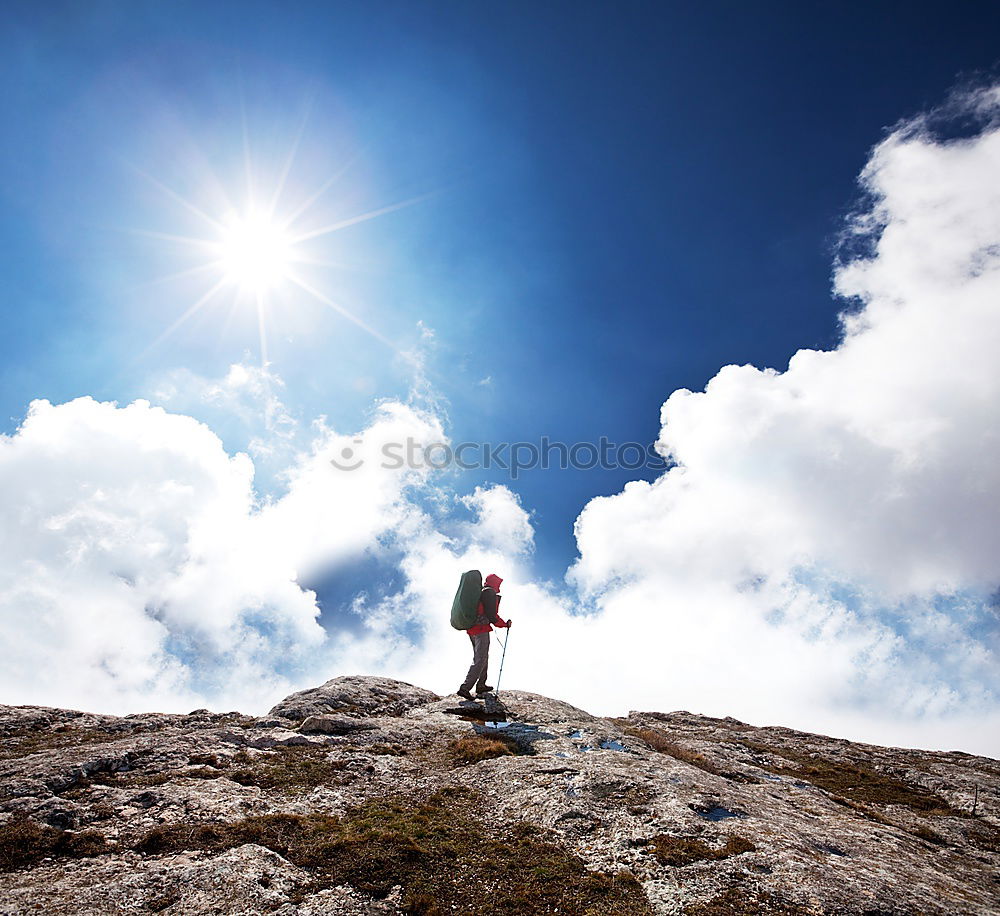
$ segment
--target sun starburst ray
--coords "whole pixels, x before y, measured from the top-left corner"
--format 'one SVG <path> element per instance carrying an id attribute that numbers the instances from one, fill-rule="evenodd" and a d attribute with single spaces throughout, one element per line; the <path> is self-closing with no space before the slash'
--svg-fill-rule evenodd
<path id="1" fill-rule="evenodd" d="M 297 244 L 338 231 L 417 204 L 433 196 L 433 192 L 417 196 L 401 202 L 383 207 L 354 217 L 348 218 L 324 227 L 301 234 L 292 238 L 292 243 Z"/>
<path id="2" fill-rule="evenodd" d="M 210 215 L 177 192 L 136 166 L 130 164 L 131 168 L 139 175 L 173 200 L 192 213 L 208 223 L 217 231 L 222 228 L 220 223 Z"/>
<path id="3" fill-rule="evenodd" d="M 264 173 L 252 145 L 245 104 L 241 96 L 241 168 L 237 168 L 236 182 L 243 190 L 242 201 L 234 201 L 223 181 L 211 174 L 209 192 L 219 208 L 208 212 L 169 186 L 140 170 L 134 170 L 173 202 L 212 228 L 202 236 L 146 229 L 126 231 L 148 238 L 183 246 L 204 256 L 202 262 L 151 282 L 158 284 L 174 281 L 189 281 L 207 272 L 218 276 L 140 355 L 148 353 L 219 296 L 224 288 L 233 292 L 224 323 L 227 329 L 241 311 L 254 318 L 262 365 L 269 364 L 268 330 L 273 331 L 275 308 L 291 309 L 300 301 L 315 300 L 398 354 L 402 352 L 389 338 L 328 294 L 316 277 L 318 270 L 358 271 L 360 265 L 330 256 L 320 240 L 338 231 L 402 210 L 430 198 L 430 192 L 335 221 L 312 218 L 303 225 L 303 219 L 355 164 L 360 154 L 355 154 L 312 190 L 291 193 L 291 183 L 313 107 L 310 101 L 304 108 L 289 146 L 275 162 L 278 171 L 270 176 Z M 308 223 L 325 223 L 318 228 L 309 228 Z"/>
<path id="4" fill-rule="evenodd" d="M 303 215 L 335 184 L 345 175 L 358 159 L 360 154 L 351 157 L 337 172 L 336 172 L 303 202 L 286 217 L 284 221 L 286 226 L 290 226 Z"/>
<path id="5" fill-rule="evenodd" d="M 297 264 L 306 265 L 316 267 L 324 267 L 342 271 L 359 270 L 358 265 L 345 261 L 340 261 L 327 258 L 319 258 L 297 253 L 292 257 L 292 263 Z"/>
<path id="6" fill-rule="evenodd" d="M 190 306 L 138 355 L 144 355 L 156 347 L 174 332 L 178 328 L 211 300 L 226 284 L 225 278 L 221 278 L 215 284 Z"/>
<path id="7" fill-rule="evenodd" d="M 222 325 L 222 334 L 224 337 L 229 330 L 234 320 L 240 309 L 241 305 L 239 291 L 234 288 L 229 307 Z"/>
<path id="8" fill-rule="evenodd" d="M 209 261 L 194 266 L 135 284 L 130 288 L 131 292 L 164 285 L 219 269 L 219 261 Z"/>
<path id="9" fill-rule="evenodd" d="M 203 237 L 179 235 L 152 230 L 133 228 L 128 228 L 121 231 L 127 232 L 128 234 L 161 240 L 174 242 L 191 246 L 202 247 L 212 244 L 210 240 Z"/>
<path id="10" fill-rule="evenodd" d="M 267 340 L 265 324 L 265 313 L 263 295 L 259 290 L 256 297 L 257 321 L 261 363 L 262 368 L 266 368 L 268 363 L 267 346 Z"/>
<path id="11" fill-rule="evenodd" d="M 345 307 L 337 303 L 309 284 L 300 277 L 290 273 L 289 278 L 291 282 L 299 286 L 319 301 L 335 311 L 398 353 L 399 351 L 395 344 L 375 329 L 370 326 Z"/>
<path id="12" fill-rule="evenodd" d="M 310 116 L 312 105 L 312 98 L 307 103 L 297 131 L 284 162 L 282 169 L 275 184 L 274 192 L 271 196 L 268 212 L 269 219 L 274 219 L 278 204 L 283 193 L 293 164 L 296 157 Z"/>
<path id="13" fill-rule="evenodd" d="M 246 108 L 246 101 L 241 88 L 240 93 L 240 103 L 242 134 L 242 141 L 245 187 L 245 198 L 251 201 L 255 199 L 255 183 L 253 177 L 252 159 L 250 150 L 249 129 Z"/>

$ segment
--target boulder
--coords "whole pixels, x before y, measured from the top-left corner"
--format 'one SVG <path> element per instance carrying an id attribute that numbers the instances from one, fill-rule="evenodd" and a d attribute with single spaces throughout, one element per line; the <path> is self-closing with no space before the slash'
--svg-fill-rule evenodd
<path id="1" fill-rule="evenodd" d="M 334 712 L 341 716 L 360 717 L 383 716 L 401 716 L 411 709 L 438 700 L 436 694 L 408 683 L 387 678 L 356 676 L 341 676 L 328 681 L 321 686 L 297 692 L 283 699 L 269 711 L 268 716 L 285 718 L 301 722 L 311 716 L 322 716 Z"/>

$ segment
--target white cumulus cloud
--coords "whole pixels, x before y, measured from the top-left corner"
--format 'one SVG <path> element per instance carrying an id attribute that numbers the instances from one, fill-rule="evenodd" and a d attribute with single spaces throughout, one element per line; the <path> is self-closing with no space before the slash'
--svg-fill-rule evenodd
<path id="1" fill-rule="evenodd" d="M 723 367 L 702 392 L 676 391 L 664 403 L 658 449 L 675 463 L 663 476 L 590 501 L 575 523 L 579 557 L 562 584 L 536 581 L 531 560 L 535 534 L 530 512 L 509 487 L 490 486 L 455 495 L 456 474 L 396 461 L 406 443 L 447 445 L 442 405 L 420 378 L 415 403 L 378 403 L 366 428 L 349 434 L 332 430 L 322 418 L 304 426 L 281 404 L 281 380 L 264 370 L 235 365 L 221 381 L 176 372 L 157 394 L 173 413 L 140 400 L 124 407 L 83 398 L 59 405 L 36 400 L 18 431 L 0 439 L 0 692 L 5 700 L 119 710 L 207 705 L 261 709 L 285 693 L 342 672 L 390 674 L 448 693 L 469 664 L 467 639 L 448 624 L 447 613 L 460 571 L 473 567 L 505 577 L 501 615 L 515 618 L 503 681 L 614 715 L 632 708 L 687 709 L 877 741 L 1000 753 L 1000 601 L 1000 473 L 996 457 L 1000 425 L 1000 93 L 983 93 L 963 102 L 983 123 L 977 135 L 941 140 L 933 117 L 901 125 L 876 147 L 861 177 L 867 204 L 847 226 L 848 252 L 835 269 L 835 291 L 846 299 L 843 341 L 831 351 L 800 350 L 783 371 L 739 365 Z M 370 585 L 326 603 L 307 584 L 350 579 L 351 570 L 372 570 Z M 228 450 L 213 427 L 242 422 L 250 454 Z M 264 467 L 279 490 L 255 487 L 254 473 Z"/>
<path id="2" fill-rule="evenodd" d="M 391 473 L 372 461 L 350 473 L 336 473 L 328 462 L 348 447 L 363 450 L 368 441 L 441 439 L 438 422 L 401 403 L 382 404 L 360 437 L 341 436 L 318 422 L 311 446 L 287 469 L 288 487 L 281 497 L 261 504 L 253 488 L 253 463 L 245 453 L 230 455 L 206 425 L 140 400 L 123 407 L 85 397 L 60 405 L 36 400 L 15 435 L 0 437 L 0 500 L 6 520 L 0 538 L 0 690 L 6 702 L 32 702 L 106 709 L 135 709 L 150 705 L 174 708 L 202 704 L 258 706 L 320 663 L 328 636 L 318 622 L 317 596 L 301 584 L 304 579 L 357 557 L 416 511 L 402 496 L 425 472 Z"/>
<path id="3" fill-rule="evenodd" d="M 636 481 L 616 496 L 591 501 L 576 523 L 580 555 L 572 579 L 601 605 L 603 618 L 633 626 L 661 650 L 632 653 L 642 670 L 654 672 L 647 694 L 677 697 L 714 712 L 785 721 L 803 727 L 839 729 L 874 739 L 1000 747 L 1000 697 L 995 682 L 1000 646 L 997 612 L 990 598 L 1000 583 L 1000 465 L 996 459 L 1000 420 L 1000 130 L 991 124 L 971 139 L 938 140 L 926 118 L 899 128 L 875 149 L 861 178 L 871 203 L 849 228 L 868 250 L 837 266 L 836 291 L 858 302 L 844 317 L 844 341 L 833 351 L 799 350 L 783 372 L 728 365 L 699 393 L 676 391 L 664 403 L 658 448 L 678 465 L 651 484 Z"/>

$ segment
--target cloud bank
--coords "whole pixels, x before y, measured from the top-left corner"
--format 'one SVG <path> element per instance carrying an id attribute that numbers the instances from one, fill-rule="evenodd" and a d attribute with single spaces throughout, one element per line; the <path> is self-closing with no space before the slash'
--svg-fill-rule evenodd
<path id="1" fill-rule="evenodd" d="M 866 253 L 846 260 L 835 270 L 835 290 L 856 304 L 844 317 L 844 339 L 833 352 L 798 351 L 783 373 L 746 366 L 725 366 L 702 392 L 677 391 L 663 404 L 659 450 L 678 464 L 652 484 L 633 482 L 618 496 L 591 501 L 576 523 L 581 557 L 571 573 L 578 587 L 624 621 L 640 607 L 656 605 L 664 622 L 645 632 L 667 645 L 661 674 L 687 702 L 714 710 L 902 741 L 984 745 L 980 732 L 1000 735 L 1000 697 L 996 685 L 1000 644 L 995 594 L 1000 578 L 1000 467 L 996 460 L 1000 417 L 1000 131 L 996 127 L 996 93 L 966 99 L 987 122 L 975 138 L 936 140 L 929 118 L 901 126 L 875 149 L 861 178 L 869 204 L 848 226 L 852 248 Z"/>
<path id="2" fill-rule="evenodd" d="M 531 560 L 534 533 L 530 513 L 505 486 L 455 492 L 456 478 L 425 470 L 392 471 L 372 462 L 346 474 L 331 470 L 346 448 L 373 453 L 387 441 L 446 442 L 443 421 L 431 404 L 382 402 L 357 434 L 336 433 L 321 419 L 303 431 L 275 396 L 279 379 L 241 365 L 213 383 L 179 374 L 157 396 L 176 411 L 197 400 L 231 417 L 260 405 L 267 422 L 246 453 L 229 454 L 215 431 L 192 417 L 140 401 L 124 406 L 81 398 L 59 406 L 36 400 L 17 432 L 0 440 L 0 502 L 6 519 L 0 544 L 0 693 L 6 701 L 120 710 L 209 706 L 260 709 L 287 691 L 345 672 L 386 673 L 449 692 L 465 670 L 468 648 L 445 620 L 458 571 L 473 566 L 505 575 L 503 611 L 517 620 L 503 681 L 564 698 L 599 713 L 682 708 L 876 741 L 1000 753 L 1000 601 L 1000 473 L 995 455 L 1000 437 L 1000 93 L 983 91 L 961 103 L 982 125 L 976 135 L 944 139 L 934 117 L 902 124 L 875 148 L 861 178 L 867 202 L 846 227 L 845 256 L 835 269 L 835 291 L 846 299 L 843 340 L 835 350 L 796 352 L 785 371 L 728 365 L 700 392 L 676 391 L 663 404 L 658 449 L 675 464 L 659 478 L 589 502 L 575 523 L 579 555 L 562 585 L 534 581 Z M 355 568 L 391 569 L 392 592 L 362 589 L 338 606 L 327 606 L 307 584 Z M 254 481 L 255 468 L 280 463 L 281 492 L 265 498 Z"/>
<path id="3" fill-rule="evenodd" d="M 0 689 L 6 701 L 134 709 L 150 703 L 176 708 L 208 700 L 221 705 L 258 705 L 311 671 L 328 638 L 319 623 L 316 595 L 300 583 L 323 569 L 352 561 L 388 532 L 404 524 L 411 509 L 401 494 L 419 481 L 419 472 L 331 474 L 328 459 L 344 440 L 319 422 L 310 448 L 286 470 L 287 487 L 280 499 L 262 503 L 253 490 L 253 462 L 244 452 L 231 457 L 208 426 L 140 400 L 123 407 L 85 397 L 58 406 L 36 400 L 16 434 L 0 441 L 0 499 L 6 516 L 0 548 L 0 635 L 4 652 Z M 379 407 L 365 437 L 439 437 L 435 420 L 397 403 Z"/>

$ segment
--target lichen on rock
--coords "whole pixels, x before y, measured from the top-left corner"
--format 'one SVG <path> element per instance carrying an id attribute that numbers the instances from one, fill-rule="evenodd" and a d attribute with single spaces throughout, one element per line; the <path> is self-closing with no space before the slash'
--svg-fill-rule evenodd
<path id="1" fill-rule="evenodd" d="M 0 914 L 133 912 L 326 914 L 539 913 L 1000 914 L 1000 762 L 970 755 L 886 748 L 686 713 L 635 712 L 618 719 L 596 717 L 561 701 L 514 690 L 475 705 L 386 678 L 347 677 L 289 696 L 262 718 L 201 710 L 185 715 L 104 716 L 40 707 L 0 707 Z"/>

